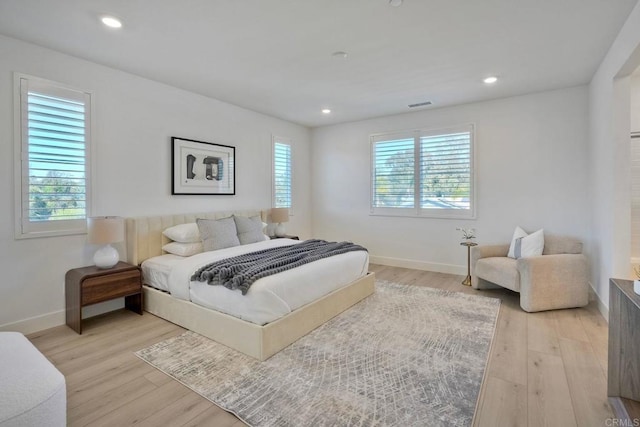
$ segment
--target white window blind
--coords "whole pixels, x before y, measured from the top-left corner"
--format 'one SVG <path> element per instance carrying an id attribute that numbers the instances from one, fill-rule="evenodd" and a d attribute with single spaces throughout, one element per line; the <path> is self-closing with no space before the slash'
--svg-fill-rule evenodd
<path id="1" fill-rule="evenodd" d="M 89 200 L 88 163 L 90 128 L 90 95 L 86 93 L 34 78 L 21 77 L 19 81 L 20 89 L 20 151 L 21 155 L 20 204 L 20 222 L 16 237 L 29 237 L 68 234 L 84 232 Z"/>
<path id="2" fill-rule="evenodd" d="M 424 209 L 461 209 L 466 210 L 470 209 L 471 195 L 471 131 L 420 137 L 420 192 L 421 196 L 420 207 Z"/>
<path id="3" fill-rule="evenodd" d="M 288 140 L 274 137 L 273 144 L 273 207 L 280 208 L 292 208 L 292 169 L 291 164 L 292 160 L 291 149 L 291 145 Z"/>
<path id="4" fill-rule="evenodd" d="M 391 215 L 447 217 L 458 218 L 474 218 L 473 193 L 473 127 L 469 125 L 455 128 L 435 131 L 421 130 L 372 136 L 372 199 L 371 208 L 372 214 Z"/>
<path id="5" fill-rule="evenodd" d="M 379 208 L 390 207 L 415 208 L 415 141 L 413 136 L 390 135 L 378 141 L 373 142 L 374 175 L 373 196 L 373 208 Z"/>

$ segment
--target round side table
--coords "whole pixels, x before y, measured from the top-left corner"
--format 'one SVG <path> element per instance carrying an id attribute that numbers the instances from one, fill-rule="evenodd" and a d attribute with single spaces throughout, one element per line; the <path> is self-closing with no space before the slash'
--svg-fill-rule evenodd
<path id="1" fill-rule="evenodd" d="M 466 246 L 467 248 L 467 275 L 465 279 L 461 282 L 462 284 L 467 286 L 471 286 L 470 264 L 470 248 L 474 246 L 477 246 L 477 243 L 469 241 L 465 241 L 460 243 L 461 246 Z"/>

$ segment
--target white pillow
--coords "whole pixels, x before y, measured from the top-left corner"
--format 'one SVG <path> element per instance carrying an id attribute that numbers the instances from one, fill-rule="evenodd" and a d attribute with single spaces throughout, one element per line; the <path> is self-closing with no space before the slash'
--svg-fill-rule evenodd
<path id="1" fill-rule="evenodd" d="M 544 247 L 544 239 L 543 228 L 533 233 L 527 234 L 521 227 L 516 227 L 513 236 L 509 250 L 508 257 L 516 259 L 543 255 L 542 254 Z"/>
<path id="2" fill-rule="evenodd" d="M 176 255 L 185 257 L 194 255 L 203 252 L 203 242 L 188 243 L 170 242 L 162 247 L 163 250 L 169 253 Z"/>
<path id="3" fill-rule="evenodd" d="M 513 234 L 508 254 L 508 257 L 513 258 L 515 258 L 514 252 L 516 239 L 520 238 L 525 237 L 528 235 L 523 229 L 518 226 L 517 226 Z"/>
<path id="4" fill-rule="evenodd" d="M 163 234 L 170 239 L 176 242 L 183 243 L 194 243 L 201 242 L 200 232 L 196 223 L 187 223 L 185 224 L 181 224 L 174 226 L 168 228 L 163 231 Z"/>

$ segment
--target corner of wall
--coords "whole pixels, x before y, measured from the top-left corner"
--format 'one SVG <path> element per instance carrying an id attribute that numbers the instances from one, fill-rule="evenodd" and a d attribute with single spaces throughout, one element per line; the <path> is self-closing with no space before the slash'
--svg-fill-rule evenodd
<path id="1" fill-rule="evenodd" d="M 609 317 L 609 310 L 608 305 L 603 302 L 599 295 L 596 291 L 592 283 L 589 281 L 589 301 L 596 301 L 598 310 L 608 323 Z"/>

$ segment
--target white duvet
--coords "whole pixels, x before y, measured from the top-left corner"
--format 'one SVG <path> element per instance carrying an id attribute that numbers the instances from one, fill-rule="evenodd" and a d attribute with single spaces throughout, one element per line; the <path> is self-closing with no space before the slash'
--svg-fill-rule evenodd
<path id="1" fill-rule="evenodd" d="M 191 301 L 199 305 L 212 309 L 261 325 L 271 322 L 306 304 L 310 303 L 366 274 L 368 270 L 368 253 L 364 251 L 351 252 L 323 259 L 258 280 L 250 288 L 245 296 L 238 290 L 230 290 L 222 286 L 209 285 L 205 282 L 191 281 L 191 276 L 197 269 L 210 262 L 268 248 L 301 243 L 297 240 L 285 239 L 276 239 L 220 250 L 201 253 L 190 257 L 180 257 L 173 255 L 164 255 L 144 261 L 142 266 L 145 283 L 149 285 L 169 292 L 173 297 Z"/>

